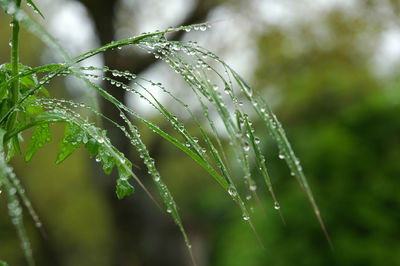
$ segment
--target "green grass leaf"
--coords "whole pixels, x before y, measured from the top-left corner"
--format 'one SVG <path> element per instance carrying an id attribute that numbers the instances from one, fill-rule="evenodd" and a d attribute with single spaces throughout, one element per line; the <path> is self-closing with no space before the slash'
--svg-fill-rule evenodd
<path id="1" fill-rule="evenodd" d="M 78 148 L 81 144 L 77 139 L 84 133 L 80 127 L 75 124 L 71 123 L 67 123 L 66 126 L 64 135 L 62 140 L 60 144 L 59 150 L 56 161 L 56 165 L 62 162 Z"/>
<path id="2" fill-rule="evenodd" d="M 44 19 L 44 16 L 33 2 L 32 0 L 26 0 L 29 6 L 31 6 L 34 10 L 35 11 Z"/>

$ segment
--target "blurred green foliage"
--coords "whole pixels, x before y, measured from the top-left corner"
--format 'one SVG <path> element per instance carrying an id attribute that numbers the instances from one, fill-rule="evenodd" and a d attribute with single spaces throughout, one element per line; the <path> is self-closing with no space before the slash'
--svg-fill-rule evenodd
<path id="1" fill-rule="evenodd" d="M 363 21 L 353 19 L 337 11 L 333 11 L 321 23 L 331 35 L 330 41 L 323 44 L 311 32 L 312 25 L 299 25 L 295 36 L 286 34 L 278 28 L 270 29 L 259 38 L 259 63 L 254 80 L 260 87 L 273 88 L 280 92 L 281 103 L 276 107 L 296 151 L 304 166 L 334 245 L 334 249 L 330 250 L 304 196 L 296 185 L 288 181 L 290 175 L 279 161 L 276 150 L 270 142 L 266 144 L 265 151 L 270 157 L 271 174 L 287 225 L 283 226 L 272 210 L 266 210 L 266 216 L 259 215 L 256 223 L 265 245 L 265 249 L 258 248 L 250 232 L 246 235 L 238 221 L 215 228 L 219 236 L 213 265 L 400 265 L 400 233 L 398 225 L 400 221 L 399 175 L 400 171 L 400 126 L 399 85 L 396 75 L 379 79 L 372 70 L 371 59 L 373 55 L 373 47 L 360 43 L 359 38 L 365 31 L 368 17 Z M 376 31 L 371 31 L 369 37 L 373 43 L 379 37 Z M 271 201 L 267 198 L 263 203 L 271 209 Z"/>

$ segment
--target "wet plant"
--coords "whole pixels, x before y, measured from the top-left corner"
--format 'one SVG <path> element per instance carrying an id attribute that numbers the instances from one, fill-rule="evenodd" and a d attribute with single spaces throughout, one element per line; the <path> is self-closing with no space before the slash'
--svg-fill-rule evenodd
<path id="1" fill-rule="evenodd" d="M 0 0 L 1 7 L 11 18 L 12 35 L 10 43 L 11 51 L 11 62 L 2 64 L 0 69 L 0 188 L 6 192 L 1 195 L 7 197 L 10 218 L 17 231 L 28 265 L 34 265 L 34 258 L 22 219 L 22 205 L 28 210 L 38 228 L 42 225 L 12 168 L 9 164 L 15 154 L 22 153 L 20 146 L 23 131 L 34 128 L 25 153 L 26 163 L 44 145 L 52 140 L 51 125 L 61 123 L 65 125 L 65 132 L 60 144 L 56 164 L 61 163 L 78 148 L 83 145 L 109 175 L 116 166 L 119 176 L 116 182 L 116 196 L 121 199 L 133 193 L 135 184 L 145 191 L 156 206 L 170 215 L 180 229 L 194 265 L 196 264 L 189 238 L 186 233 L 175 201 L 140 135 L 139 128 L 146 127 L 159 136 L 185 153 L 201 166 L 232 199 L 241 211 L 243 218 L 257 235 L 247 203 L 243 198 L 244 192 L 257 198 L 257 182 L 265 182 L 272 199 L 271 206 L 280 214 L 280 206 L 272 186 L 265 157 L 260 146 L 260 133 L 256 132 L 251 119 L 261 119 L 280 151 L 279 157 L 285 160 L 293 176 L 307 195 L 321 226 L 329 241 L 323 222 L 299 161 L 295 155 L 280 123 L 264 99 L 243 80 L 237 73 L 216 55 L 192 42 L 172 41 L 167 38 L 169 33 L 178 31 L 207 30 L 212 24 L 206 23 L 178 27 L 137 36 L 113 42 L 75 57 L 71 58 L 57 41 L 32 19 L 21 7 L 21 0 Z M 124 47 L 139 47 L 165 63 L 173 70 L 171 74 L 180 76 L 186 84 L 187 93 L 196 98 L 200 112 L 196 112 L 170 89 L 164 85 L 129 72 L 104 67 L 82 66 L 82 62 L 98 54 Z M 69 75 L 81 80 L 88 91 L 93 91 L 114 105 L 125 123 L 118 123 L 110 119 L 93 104 L 50 97 L 49 89 L 54 78 Z M 34 67 L 21 64 L 18 50 L 20 25 L 36 35 L 45 43 L 64 56 L 63 62 Z M 102 119 L 107 120 L 123 133 L 143 160 L 160 196 L 153 196 L 135 173 L 132 162 L 114 146 L 105 129 L 98 122 Z M 108 83 L 139 98 L 157 111 L 170 126 L 172 134 L 144 115 L 119 101 L 99 84 Z M 159 100 L 160 95 L 170 98 L 197 127 L 198 135 L 192 134 L 182 119 Z M 255 180 L 250 172 L 255 166 L 263 180 Z M 36 12 L 43 16 L 31 0 L 25 3 Z M 233 160 L 241 166 L 234 170 Z M 223 146 L 227 139 L 231 145 Z M 220 123 L 224 129 L 217 127 L 216 123 Z"/>

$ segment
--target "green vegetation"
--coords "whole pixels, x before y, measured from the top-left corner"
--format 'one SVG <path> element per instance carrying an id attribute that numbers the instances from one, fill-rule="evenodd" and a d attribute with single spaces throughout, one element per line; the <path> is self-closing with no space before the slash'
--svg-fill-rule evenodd
<path id="1" fill-rule="evenodd" d="M 22 204 L 26 207 L 38 228 L 42 228 L 42 224 L 8 162 L 17 154 L 21 154 L 22 133 L 29 129 L 34 129 L 25 152 L 25 161 L 29 162 L 38 150 L 53 139 L 50 129 L 55 124 L 65 124 L 65 131 L 59 145 L 56 163 L 61 163 L 83 145 L 94 159 L 101 164 L 105 173 L 109 174 L 116 166 L 119 177 L 116 181 L 116 196 L 121 199 L 133 193 L 135 187 L 128 181 L 132 178 L 139 187 L 144 190 L 156 206 L 170 214 L 182 233 L 192 260 L 196 264 L 189 239 L 183 226 L 177 206 L 170 191 L 159 172 L 140 134 L 139 129 L 147 128 L 183 152 L 207 172 L 232 199 L 236 203 L 249 227 L 257 234 L 248 204 L 243 196 L 244 192 L 258 199 L 255 177 L 260 177 L 265 183 L 272 198 L 272 205 L 280 214 L 280 206 L 274 192 L 261 144 L 268 132 L 277 145 L 280 158 L 285 160 L 291 172 L 306 194 L 322 229 L 329 241 L 320 213 L 304 174 L 299 160 L 295 155 L 280 123 L 262 97 L 255 91 L 231 68 L 217 56 L 194 43 L 168 40 L 168 34 L 179 31 L 204 30 L 210 27 L 209 23 L 178 27 L 152 33 L 145 33 L 135 37 L 113 42 L 75 57 L 70 58 L 58 43 L 20 8 L 21 0 L 0 0 L 0 6 L 12 17 L 11 62 L 0 66 L 0 172 L 0 183 L 7 196 L 9 214 L 17 230 L 28 265 L 35 265 L 30 242 L 27 236 L 22 217 Z M 187 83 L 187 90 L 192 93 L 201 109 L 201 115 L 194 114 L 191 107 L 175 95 L 173 90 L 133 73 L 102 67 L 83 67 L 80 63 L 100 53 L 105 53 L 128 46 L 134 46 L 143 49 L 169 65 Z M 122 118 L 123 124 L 109 118 L 90 102 L 79 102 L 51 97 L 51 83 L 56 77 L 72 76 L 82 81 L 88 91 L 93 91 L 112 104 Z M 22 65 L 19 59 L 19 30 L 21 24 L 64 57 L 64 62 L 34 67 Z M 125 135 L 144 162 L 163 203 L 163 207 L 132 169 L 133 163 L 115 147 L 101 124 L 102 119 L 112 124 Z M 164 122 L 150 120 L 126 105 L 100 86 L 98 81 L 107 82 L 119 89 L 138 96 L 159 112 Z M 157 94 L 148 89 L 149 85 L 166 95 L 190 117 L 193 124 L 189 129 L 181 119 L 158 100 Z M 256 131 L 253 122 L 254 118 L 267 129 Z M 28 5 L 43 16 L 31 1 L 27 1 Z M 223 124 L 223 131 L 217 129 L 216 123 Z M 258 169 L 259 176 L 252 174 L 254 168 Z M 230 146 L 224 146 L 225 138 L 230 142 Z M 166 121 L 169 125 L 168 130 L 164 129 Z M 211 113 L 219 115 L 216 120 Z"/>

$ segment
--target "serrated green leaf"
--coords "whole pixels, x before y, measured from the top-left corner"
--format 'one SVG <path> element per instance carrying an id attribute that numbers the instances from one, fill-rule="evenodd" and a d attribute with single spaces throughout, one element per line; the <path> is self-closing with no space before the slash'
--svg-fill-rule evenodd
<path id="1" fill-rule="evenodd" d="M 128 179 L 129 178 L 131 174 L 130 174 L 129 170 L 132 169 L 132 163 L 125 159 L 124 160 L 123 162 L 119 161 L 117 163 L 117 167 L 119 175 L 119 178 L 126 179 Z"/>
<path id="2" fill-rule="evenodd" d="M 19 142 L 18 136 L 16 136 L 12 138 L 12 144 L 14 151 L 18 153 L 19 154 L 23 153 L 22 152 L 20 147 Z"/>
<path id="3" fill-rule="evenodd" d="M 100 160 L 103 166 L 103 171 L 107 174 L 109 175 L 111 172 L 116 163 L 116 158 L 111 154 L 109 152 L 105 147 L 106 146 L 101 146 L 100 145 L 98 154 L 96 158 L 98 160 Z"/>
<path id="4" fill-rule="evenodd" d="M 37 151 L 40 148 L 47 142 L 50 142 L 52 139 L 49 124 L 41 124 L 36 127 L 30 140 L 28 146 L 27 151 L 25 157 L 25 161 L 28 162 L 30 161 L 32 157 Z"/>
<path id="5" fill-rule="evenodd" d="M 95 156 L 98 152 L 99 148 L 99 144 L 94 138 L 90 138 L 86 144 L 85 142 L 85 146 L 89 152 L 90 157 L 91 157 Z"/>
<path id="6" fill-rule="evenodd" d="M 27 105 L 26 107 L 26 111 L 31 115 L 38 115 L 42 113 L 43 112 L 43 108 L 41 106 L 37 105 Z"/>
<path id="7" fill-rule="evenodd" d="M 36 100 L 36 96 L 30 96 L 25 102 L 25 108 L 28 114 L 33 115 L 38 115 L 42 113 L 43 113 L 43 108 L 38 104 L 33 102 Z"/>
<path id="8" fill-rule="evenodd" d="M 127 196 L 133 193 L 134 193 L 134 187 L 125 179 L 121 179 L 120 177 L 117 181 L 116 190 L 116 192 L 118 199 L 122 199 Z"/>
<path id="9" fill-rule="evenodd" d="M 40 90 L 40 92 L 42 92 L 44 96 L 49 97 L 50 97 L 50 95 L 48 91 L 49 90 L 47 90 L 42 86 Z"/>
<path id="10" fill-rule="evenodd" d="M 20 79 L 20 85 L 22 85 L 28 88 L 31 88 L 36 86 L 36 83 L 34 78 L 31 73 L 31 75 L 24 76 L 24 77 Z M 24 68 L 19 71 L 23 71 L 25 70 Z"/>
<path id="11" fill-rule="evenodd" d="M 60 146 L 56 161 L 56 164 L 58 164 L 65 160 L 68 156 L 72 154 L 81 144 L 78 140 L 80 136 L 84 134 L 83 130 L 78 126 L 74 124 L 67 123 L 66 126 L 64 136 L 60 144 Z"/>

